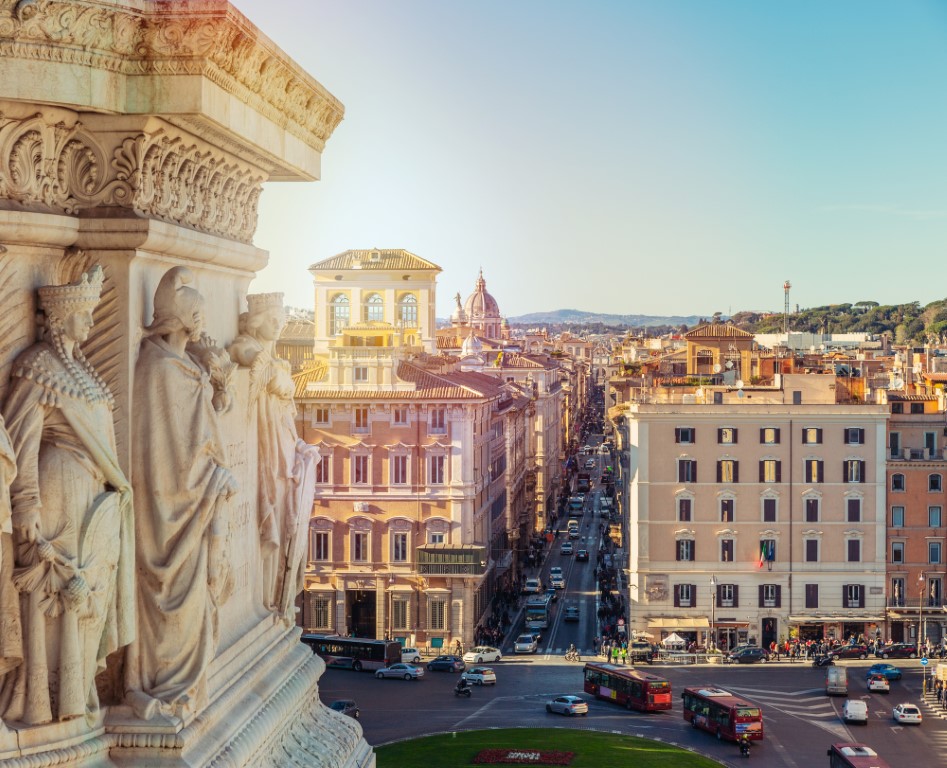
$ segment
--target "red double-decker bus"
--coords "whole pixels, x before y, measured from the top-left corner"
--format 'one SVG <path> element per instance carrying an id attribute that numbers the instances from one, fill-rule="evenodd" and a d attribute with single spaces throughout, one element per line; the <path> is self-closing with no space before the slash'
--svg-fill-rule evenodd
<path id="1" fill-rule="evenodd" d="M 705 688 L 686 688 L 682 694 L 684 719 L 689 722 L 696 728 L 700 728 L 715 734 L 718 739 L 737 740 L 745 734 L 750 740 L 763 740 L 763 720 L 761 708 L 723 689 L 707 687 Z"/>
<path id="2" fill-rule="evenodd" d="M 589 662 L 584 667 L 584 691 L 598 698 L 614 702 L 629 708 L 646 712 L 668 710 L 672 707 L 670 682 L 665 678 L 633 668 L 598 662 Z"/>

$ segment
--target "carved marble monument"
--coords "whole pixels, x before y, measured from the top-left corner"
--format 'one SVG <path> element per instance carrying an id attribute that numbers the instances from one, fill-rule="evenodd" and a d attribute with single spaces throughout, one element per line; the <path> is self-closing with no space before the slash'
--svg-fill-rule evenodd
<path id="1" fill-rule="evenodd" d="M 0 764 L 15 766 L 374 766 L 374 757 L 357 723 L 321 706 L 317 691 L 324 664 L 300 643 L 294 611 L 319 454 L 296 439 L 289 367 L 273 353 L 283 318 L 280 294 L 247 295 L 247 287 L 268 256 L 253 246 L 257 202 L 265 180 L 317 180 L 323 146 L 343 117 L 342 105 L 224 0 L 0 0 L 0 585 Z"/>

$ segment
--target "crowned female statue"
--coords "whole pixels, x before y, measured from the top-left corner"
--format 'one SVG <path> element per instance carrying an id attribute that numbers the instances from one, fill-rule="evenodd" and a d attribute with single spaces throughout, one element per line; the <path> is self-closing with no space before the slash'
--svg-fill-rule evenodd
<path id="1" fill-rule="evenodd" d="M 98 265 L 72 284 L 39 288 L 39 304 L 45 319 L 42 339 L 22 353 L 13 364 L 11 387 L 2 411 L 16 458 L 17 472 L 10 489 L 15 556 L 14 581 L 20 594 L 24 639 L 24 661 L 4 687 L 5 719 L 35 724 L 90 715 L 99 708 L 94 676 L 105 667 L 106 655 L 131 642 L 135 631 L 133 584 L 134 550 L 131 486 L 119 466 L 115 443 L 112 394 L 80 350 L 93 325 L 92 311 L 99 301 L 104 276 Z"/>

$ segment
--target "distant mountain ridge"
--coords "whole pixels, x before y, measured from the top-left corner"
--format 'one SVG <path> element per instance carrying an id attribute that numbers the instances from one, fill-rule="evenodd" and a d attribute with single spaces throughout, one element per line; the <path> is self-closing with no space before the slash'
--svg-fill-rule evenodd
<path id="1" fill-rule="evenodd" d="M 561 309 L 553 311 L 537 312 L 507 318 L 510 324 L 531 326 L 538 325 L 583 324 L 623 325 L 631 327 L 674 326 L 686 325 L 691 328 L 702 319 L 707 320 L 712 315 L 672 316 L 656 316 L 636 314 L 606 314 L 573 309 Z"/>

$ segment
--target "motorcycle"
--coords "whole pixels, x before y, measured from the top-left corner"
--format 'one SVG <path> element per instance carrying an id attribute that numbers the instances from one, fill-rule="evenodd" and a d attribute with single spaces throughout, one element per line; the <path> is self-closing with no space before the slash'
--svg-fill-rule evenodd
<path id="1" fill-rule="evenodd" d="M 580 662 L 581 660 L 580 655 L 576 649 L 569 649 L 564 656 L 564 660 L 571 662 Z"/>
<path id="2" fill-rule="evenodd" d="M 750 754 L 750 741 L 747 739 L 741 739 L 739 743 L 739 747 L 741 756 L 745 758 L 749 758 Z"/>
<path id="3" fill-rule="evenodd" d="M 813 658 L 813 666 L 818 667 L 824 667 L 834 665 L 834 660 L 832 656 L 827 654 L 825 655 L 818 655 Z"/>
<path id="4" fill-rule="evenodd" d="M 461 697 L 462 696 L 471 697 L 471 688 L 469 685 L 465 685 L 458 683 L 454 689 L 455 696 Z"/>

